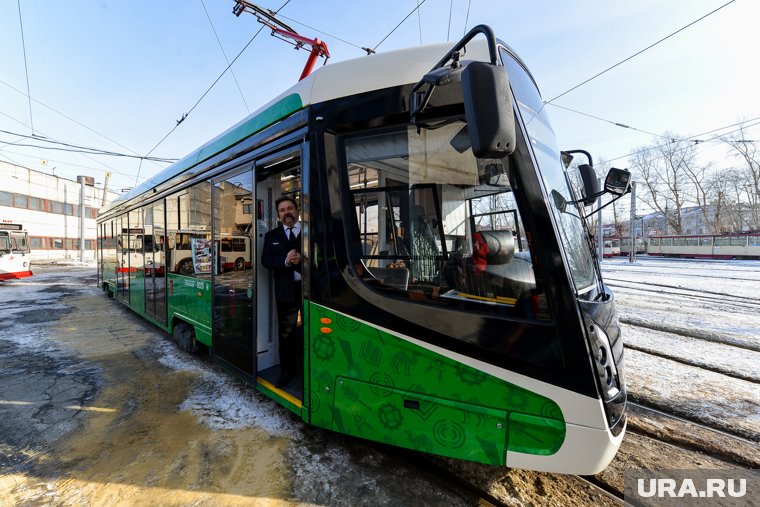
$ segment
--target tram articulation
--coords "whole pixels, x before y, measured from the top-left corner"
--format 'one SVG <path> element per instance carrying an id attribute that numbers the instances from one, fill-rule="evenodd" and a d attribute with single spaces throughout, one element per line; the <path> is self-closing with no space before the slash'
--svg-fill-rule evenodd
<path id="1" fill-rule="evenodd" d="M 5 222 L 0 223 L 0 281 L 23 278 L 28 277 L 33 275 L 31 268 L 31 254 L 27 231 L 23 229 L 23 225 Z"/>
<path id="2" fill-rule="evenodd" d="M 440 455 L 497 465 L 576 474 L 594 474 L 605 468 L 620 446 L 626 426 L 622 344 L 613 295 L 603 282 L 584 221 L 583 204 L 605 191 L 620 196 L 628 190 L 628 172 L 612 170 L 601 193 L 589 185 L 580 196 L 571 189 L 537 86 L 519 58 L 482 24 L 456 44 L 412 48 L 324 66 L 224 133 L 104 209 L 99 216 L 99 280 L 103 289 L 172 336 L 184 350 L 207 348 L 214 358 L 310 424 L 347 434 Z M 284 193 L 296 197 L 302 212 L 304 375 L 284 387 L 275 387 L 279 366 L 272 279 L 259 262 L 265 232 L 277 225 L 274 201 Z M 241 234 L 251 238 L 246 261 L 229 272 L 219 268 L 217 241 Z M 176 241 L 187 229 L 209 239 L 207 248 L 193 250 L 193 269 L 174 273 Z M 150 229 L 162 251 L 147 250 L 139 263 L 115 241 L 121 234 Z"/>

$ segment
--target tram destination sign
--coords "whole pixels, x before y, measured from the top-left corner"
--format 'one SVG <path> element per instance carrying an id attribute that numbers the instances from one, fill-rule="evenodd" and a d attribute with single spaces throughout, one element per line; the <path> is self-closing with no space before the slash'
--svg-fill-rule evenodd
<path id="1" fill-rule="evenodd" d="M 1 223 L 0 224 L 0 230 L 8 230 L 21 231 L 23 228 L 21 224 Z"/>

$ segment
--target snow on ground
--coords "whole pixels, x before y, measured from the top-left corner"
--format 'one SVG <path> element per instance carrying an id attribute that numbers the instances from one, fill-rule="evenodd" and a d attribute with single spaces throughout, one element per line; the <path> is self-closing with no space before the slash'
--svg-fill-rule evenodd
<path id="1" fill-rule="evenodd" d="M 673 334 L 661 331 L 622 324 L 625 346 L 653 354 L 676 358 L 681 358 L 684 362 L 755 382 L 760 383 L 760 368 L 758 364 L 758 353 L 747 349 Z M 688 350 L 689 354 L 684 357 L 683 350 Z"/>
<path id="2" fill-rule="evenodd" d="M 255 390 L 225 372 L 221 372 L 209 364 L 196 360 L 192 360 L 167 339 L 160 337 L 151 344 L 160 363 L 175 370 L 195 373 L 197 377 L 192 392 L 179 408 L 194 413 L 202 423 L 215 430 L 255 427 L 261 429 L 274 436 L 289 436 L 293 438 L 300 438 L 300 425 L 272 400 L 256 394 Z"/>
<path id="3" fill-rule="evenodd" d="M 760 397 L 757 384 L 735 379 L 715 372 L 684 365 L 674 361 L 633 350 L 626 350 L 627 384 L 629 393 L 636 401 L 685 418 L 698 421 L 705 425 L 755 441 L 760 441 Z"/>
<path id="4" fill-rule="evenodd" d="M 605 260 L 602 265 L 603 276 L 616 294 L 617 307 L 623 326 L 623 339 L 628 348 L 626 352 L 626 375 L 631 398 L 760 442 L 760 295 L 760 261 L 667 260 L 641 257 L 633 265 L 626 260 Z"/>

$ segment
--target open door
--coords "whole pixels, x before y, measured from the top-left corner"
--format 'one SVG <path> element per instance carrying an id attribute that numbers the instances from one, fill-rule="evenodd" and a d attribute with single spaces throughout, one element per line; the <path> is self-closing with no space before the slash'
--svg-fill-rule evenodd
<path id="1" fill-rule="evenodd" d="M 254 205 L 253 190 L 253 169 L 249 167 L 231 176 L 225 174 L 222 179 L 213 181 L 212 199 L 213 205 L 213 311 L 213 354 L 249 377 L 255 377 L 256 361 L 253 334 L 255 312 L 254 305 L 254 263 L 251 237 Z"/>
<path id="2" fill-rule="evenodd" d="M 275 294 L 275 277 L 272 272 L 262 266 L 261 259 L 267 232 L 281 226 L 277 214 L 275 202 L 281 195 L 288 195 L 294 198 L 302 212 L 302 185 L 301 181 L 302 157 L 301 147 L 297 147 L 260 160 L 256 162 L 256 187 L 257 211 L 255 248 L 257 253 L 256 285 L 257 309 L 256 334 L 258 377 L 272 386 L 276 387 L 294 399 L 294 404 L 299 405 L 303 397 L 303 325 L 299 322 L 296 330 L 299 336 L 298 345 L 299 349 L 288 352 L 298 356 L 298 369 L 292 381 L 279 385 L 277 380 L 281 378 L 281 364 L 277 306 Z M 297 306 L 303 307 L 303 291 L 297 295 Z M 304 226 L 298 239 L 302 247 L 304 243 Z M 305 279 L 306 264 L 302 269 L 302 275 Z M 301 213 L 301 222 L 303 225 L 303 214 Z"/>

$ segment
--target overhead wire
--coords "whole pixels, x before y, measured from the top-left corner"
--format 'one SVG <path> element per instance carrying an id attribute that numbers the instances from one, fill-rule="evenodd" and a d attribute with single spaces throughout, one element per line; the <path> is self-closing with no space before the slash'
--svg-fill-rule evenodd
<path id="1" fill-rule="evenodd" d="M 96 167 L 78 164 L 67 161 L 57 160 L 46 158 L 48 160 L 66 164 L 73 167 L 78 167 L 86 169 L 116 173 L 131 179 L 133 175 L 124 173 L 116 170 L 113 167 L 102 162 L 85 153 L 81 153 L 82 156 L 104 167 Z M 27 154 L 8 150 L 5 146 L 16 146 L 23 138 L 30 138 L 39 141 L 49 141 L 53 138 L 46 137 L 45 132 L 37 131 L 34 136 L 25 136 L 22 134 L 12 134 L 19 136 L 19 139 L 0 148 L 0 154 L 4 152 L 31 158 L 39 158 L 35 156 L 33 157 Z M 77 124 L 124 148 L 137 156 L 138 154 L 88 127 L 39 101 L 35 99 L 31 99 L 36 102 Z M 0 111 L 0 115 L 4 116 L 24 127 L 29 128 L 29 125 L 7 114 Z M 4 156 L 17 165 L 24 166 L 6 156 Z M 9 85 L 8 85 L 17 92 L 23 94 L 22 92 Z M 158 163 L 154 160 L 148 160 L 153 163 Z"/>
<path id="2" fill-rule="evenodd" d="M 664 146 L 671 143 L 683 140 L 689 141 L 695 144 L 699 144 L 709 142 L 724 142 L 719 136 L 714 136 L 709 139 L 696 139 L 699 137 L 731 127 L 741 125 L 745 128 L 750 128 L 756 125 L 760 124 L 760 122 L 748 125 L 745 124 L 760 119 L 759 117 L 739 122 L 691 136 L 682 139 L 678 139 L 668 136 L 651 132 L 634 127 L 580 111 L 567 107 L 554 104 L 548 104 L 558 108 L 607 123 L 609 123 L 615 126 L 647 134 L 668 141 L 666 143 L 643 150 L 636 151 L 635 153 L 641 153 Z M 609 162 L 630 156 L 630 154 L 620 156 L 606 160 Z M 720 135 L 723 136 L 741 130 L 736 129 Z"/>
<path id="3" fill-rule="evenodd" d="M 20 94 L 66 119 L 107 140 L 124 149 L 138 156 L 137 152 L 123 145 L 103 134 L 97 131 L 69 116 L 46 104 L 34 98 L 4 81 L 0 79 L 0 83 L 10 88 Z M 22 122 L 21 122 L 9 116 L 4 113 L 0 112 L 2 114 L 25 126 L 29 127 Z"/>
<path id="4" fill-rule="evenodd" d="M 408 14 L 388 33 L 372 50 L 376 51 L 378 47 L 408 19 L 414 12 L 419 10 L 420 7 L 424 4 L 426 0 L 422 0 L 422 2 L 418 3 L 416 7 Z"/>
<path id="5" fill-rule="evenodd" d="M 616 122 L 587 113 L 570 108 L 565 106 L 561 106 L 556 104 L 547 104 L 554 107 L 572 112 L 577 114 L 595 119 L 604 122 L 609 123 L 615 126 L 640 132 L 657 137 L 666 138 L 666 136 L 647 131 L 634 127 L 618 122 Z"/>
<path id="6" fill-rule="evenodd" d="M 27 58 L 25 46 L 25 39 L 24 34 L 22 17 L 20 4 L 20 0 L 17 0 L 19 18 L 19 22 L 21 31 L 22 48 L 23 52 L 25 69 L 27 92 L 29 110 L 30 120 L 30 126 L 32 134 L 34 135 L 33 118 L 31 100 L 29 77 L 28 68 Z"/>
<path id="7" fill-rule="evenodd" d="M 722 9 L 734 2 L 736 0 L 729 0 L 728 2 L 695 20 L 666 36 L 653 43 L 641 50 L 613 65 L 609 67 L 567 90 L 549 100 L 544 102 L 544 104 L 550 103 L 571 92 L 617 67 L 672 37 Z"/>
<path id="8" fill-rule="evenodd" d="M 446 41 L 450 40 L 451 23 L 453 8 L 453 0 L 450 0 L 450 9 L 448 23 L 447 36 Z"/>
<path id="9" fill-rule="evenodd" d="M 204 0 L 199 0 L 202 6 L 216 39 L 222 53 L 227 64 L 230 65 L 230 63 L 211 18 L 205 5 Z M 230 70 L 231 74 L 237 88 L 243 101 L 247 111 L 249 115 L 251 112 L 241 88 L 237 79 L 235 75 L 234 71 Z"/>
<path id="10" fill-rule="evenodd" d="M 417 12 L 418 22 L 419 37 L 420 43 L 421 46 L 423 43 L 422 35 L 421 20 L 421 14 L 419 8 L 419 0 L 415 0 L 418 6 Z"/>
<path id="11" fill-rule="evenodd" d="M 760 124 L 760 117 L 756 117 L 749 120 L 746 120 L 708 131 L 684 138 L 681 140 L 694 142 L 694 144 L 700 144 L 713 141 L 722 142 L 720 137 L 728 135 L 741 130 L 751 128 Z M 674 141 L 672 138 L 666 143 L 657 145 L 634 151 L 630 153 L 605 160 L 610 162 L 630 157 L 630 156 L 645 153 L 666 146 Z M 738 125 L 740 128 L 727 131 L 719 135 L 715 135 L 710 139 L 704 140 L 694 139 L 704 135 L 734 127 Z"/>
<path id="12" fill-rule="evenodd" d="M 146 157 L 165 141 L 194 110 L 225 74 L 262 31 L 266 25 L 262 25 L 235 57 L 221 73 L 188 111 L 184 113 L 180 119 L 176 121 L 176 125 L 152 148 L 145 154 Z M 289 4 L 291 0 L 286 0 L 285 3 L 274 13 L 279 13 L 279 11 Z M 139 171 L 136 180 L 139 178 Z"/>
<path id="13" fill-rule="evenodd" d="M 61 164 L 65 164 L 68 166 L 91 170 L 101 170 L 100 168 L 74 163 L 67 161 L 51 158 L 44 159 L 49 162 Z M 11 154 L 29 158 L 38 158 L 24 153 L 4 149 L 0 151 L 0 156 L 3 156 L 9 160 L 14 164 L 21 167 L 26 167 L 25 165 L 9 158 L 3 153 L 9 153 Z M 133 176 L 132 174 L 128 174 L 112 168 L 108 168 L 107 171 L 112 173 L 121 175 L 131 180 Z M 48 173 L 44 171 L 40 171 L 43 172 Z"/>
<path id="14" fill-rule="evenodd" d="M 471 4 L 472 0 L 468 0 L 468 4 L 465 22 L 464 24 L 463 37 L 466 35 L 468 22 L 469 18 Z"/>
<path id="15" fill-rule="evenodd" d="M 16 146 L 32 147 L 44 149 L 50 149 L 62 151 L 68 151 L 78 153 L 85 153 L 99 155 L 118 156 L 123 157 L 144 159 L 150 161 L 172 163 L 177 161 L 177 159 L 169 159 L 154 157 L 143 157 L 138 155 L 134 155 L 121 153 L 64 142 L 39 136 L 40 135 L 29 136 L 6 130 L 0 129 L 0 133 L 17 136 L 24 139 L 31 139 L 35 141 L 48 143 L 65 147 L 61 148 L 47 146 L 43 146 L 31 144 L 21 144 L 17 141 L 9 144 Z"/>
<path id="16" fill-rule="evenodd" d="M 348 45 L 364 51 L 368 53 L 375 52 L 367 47 L 366 48 L 329 33 L 287 16 L 280 14 L 277 15 L 281 18 L 289 21 L 307 28 L 313 31 L 328 37 L 344 43 Z"/>

